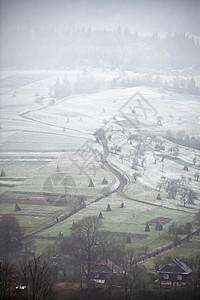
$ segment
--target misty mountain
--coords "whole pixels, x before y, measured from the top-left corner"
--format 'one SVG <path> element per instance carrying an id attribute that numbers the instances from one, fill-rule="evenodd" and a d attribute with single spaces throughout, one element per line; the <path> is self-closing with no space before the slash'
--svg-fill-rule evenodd
<path id="1" fill-rule="evenodd" d="M 135 31 L 166 31 L 170 26 L 174 32 L 189 32 L 195 34 L 199 34 L 200 22 L 200 2 L 197 0 L 150 0 L 87 0 L 61 0 L 57 1 L 53 0 L 1 0 L 1 28 L 7 27 L 25 26 L 29 25 L 38 26 L 52 25 L 58 29 L 64 27 L 71 28 L 83 26 L 90 27 L 97 29 L 103 28 L 112 30 L 119 25 L 124 26 L 128 26 Z"/>

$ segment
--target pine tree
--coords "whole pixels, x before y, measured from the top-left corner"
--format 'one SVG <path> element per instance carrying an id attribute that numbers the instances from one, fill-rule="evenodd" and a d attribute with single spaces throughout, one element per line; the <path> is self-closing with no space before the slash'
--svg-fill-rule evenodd
<path id="1" fill-rule="evenodd" d="M 56 171 L 56 172 L 60 172 L 60 169 L 58 165 L 57 164 Z"/>
<path id="2" fill-rule="evenodd" d="M 67 76 L 66 74 L 63 80 L 62 86 L 60 88 L 60 96 L 62 97 L 66 97 L 70 95 L 71 93 L 71 86 Z"/>
<path id="3" fill-rule="evenodd" d="M 130 37 L 131 34 L 129 29 L 126 25 L 126 27 L 124 31 L 124 35 L 128 37 Z"/>
<path id="4" fill-rule="evenodd" d="M 195 95 L 197 92 L 197 88 L 194 78 L 192 77 L 189 82 L 187 87 L 187 91 L 190 93 Z"/>
<path id="5" fill-rule="evenodd" d="M 60 97 L 60 93 L 61 85 L 59 80 L 57 77 L 57 80 L 54 86 L 54 92 L 56 97 L 59 98 Z"/>

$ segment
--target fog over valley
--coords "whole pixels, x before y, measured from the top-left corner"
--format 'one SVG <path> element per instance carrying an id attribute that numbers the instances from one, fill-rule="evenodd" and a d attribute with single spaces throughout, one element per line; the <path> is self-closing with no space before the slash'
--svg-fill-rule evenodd
<path id="1" fill-rule="evenodd" d="M 39 299 L 48 300 L 83 299 L 136 300 L 155 299 L 199 299 L 200 257 L 200 93 L 200 1 L 196 0 L 53 0 L 0 0 L 0 299 Z"/>

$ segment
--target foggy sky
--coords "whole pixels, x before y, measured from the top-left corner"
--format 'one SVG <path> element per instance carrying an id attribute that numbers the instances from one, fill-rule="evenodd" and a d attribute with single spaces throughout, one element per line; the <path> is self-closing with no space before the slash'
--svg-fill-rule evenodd
<path id="1" fill-rule="evenodd" d="M 7 29 L 20 26 L 51 26 L 58 30 L 79 28 L 83 26 L 95 29 L 108 29 L 115 30 L 119 25 L 123 27 L 128 26 L 131 31 L 167 31 L 169 27 L 176 32 L 187 32 L 195 34 L 200 34 L 200 0 L 0 0 L 0 6 L 1 30 Z"/>

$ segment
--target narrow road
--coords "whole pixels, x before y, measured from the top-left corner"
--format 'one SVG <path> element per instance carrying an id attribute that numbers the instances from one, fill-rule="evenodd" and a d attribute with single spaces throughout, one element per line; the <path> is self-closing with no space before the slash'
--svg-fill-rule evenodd
<path id="1" fill-rule="evenodd" d="M 109 151 L 106 141 L 104 140 L 102 143 L 104 151 L 102 162 L 118 179 L 120 183 L 119 186 L 114 192 L 119 192 L 117 193 L 121 195 L 120 196 L 126 199 L 130 200 L 147 205 L 151 206 L 158 207 L 165 209 L 179 211 L 184 212 L 188 212 L 184 210 L 177 208 L 172 208 L 164 206 L 160 204 L 152 203 L 146 201 L 140 200 L 130 197 L 125 194 L 124 193 L 124 187 L 129 183 L 128 180 L 122 172 L 120 169 L 120 171 L 109 164 L 110 163 L 106 160 L 108 157 L 110 152 Z"/>
<path id="2" fill-rule="evenodd" d="M 128 182 L 126 177 L 116 169 L 112 166 L 111 165 L 107 160 L 108 157 L 110 152 L 109 151 L 106 140 L 103 140 L 102 143 L 103 148 L 103 152 L 102 161 L 101 161 L 114 176 L 116 176 L 119 181 L 119 185 L 115 192 L 122 193 L 124 188 L 127 184 Z"/>
<path id="3" fill-rule="evenodd" d="M 28 116 L 29 113 L 30 115 L 30 113 L 42 110 L 49 107 L 47 106 L 49 105 L 45 106 L 41 108 L 37 109 L 33 109 L 25 112 L 19 115 L 23 118 L 27 120 L 35 122 L 41 124 L 53 127 L 57 129 L 61 129 L 66 128 L 64 129 L 72 132 L 74 132 L 83 133 L 90 136 L 92 135 L 93 137 L 93 133 L 89 133 L 84 131 L 72 128 L 71 128 L 64 126 L 57 125 L 43 121 L 35 119 L 35 118 Z"/>

